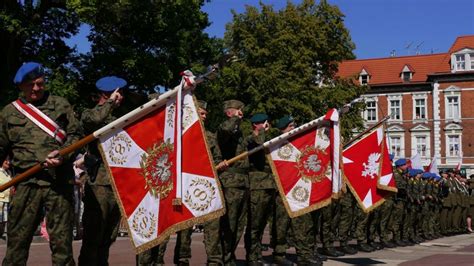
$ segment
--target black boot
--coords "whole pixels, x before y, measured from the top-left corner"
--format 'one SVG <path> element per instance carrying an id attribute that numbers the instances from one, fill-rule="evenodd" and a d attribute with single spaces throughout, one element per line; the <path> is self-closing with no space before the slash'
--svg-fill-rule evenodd
<path id="1" fill-rule="evenodd" d="M 359 251 L 366 252 L 371 252 L 375 250 L 369 245 L 365 243 L 359 243 L 357 244 L 357 248 Z"/>
<path id="2" fill-rule="evenodd" d="M 340 248 L 340 250 L 346 254 L 353 255 L 357 253 L 358 251 L 355 249 L 351 247 L 346 244 L 347 245 L 342 245 Z"/>
<path id="3" fill-rule="evenodd" d="M 345 255 L 345 254 L 331 247 L 329 248 L 323 248 L 321 253 L 328 256 L 333 257 L 337 257 Z"/>

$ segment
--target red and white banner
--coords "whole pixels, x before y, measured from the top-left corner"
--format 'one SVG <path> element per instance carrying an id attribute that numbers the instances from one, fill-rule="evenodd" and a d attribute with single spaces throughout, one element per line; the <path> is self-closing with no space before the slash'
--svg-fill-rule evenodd
<path id="1" fill-rule="evenodd" d="M 109 168 L 115 193 L 123 214 L 127 220 L 130 237 L 137 253 L 143 251 L 159 244 L 174 232 L 178 231 L 220 216 L 224 213 L 223 197 L 216 178 L 216 174 L 208 148 L 204 133 L 191 92 L 183 92 L 182 111 L 177 113 L 177 96 L 171 97 L 163 107 L 157 109 L 131 124 L 124 127 L 113 134 L 99 138 L 103 158 Z M 177 130 L 179 126 L 179 119 L 181 123 L 181 130 Z M 181 131 L 181 141 L 178 140 Z M 182 202 L 181 206 L 175 203 Z"/>
<path id="2" fill-rule="evenodd" d="M 341 178 L 339 169 L 340 153 L 338 122 L 338 111 L 332 108 L 324 118 L 325 122 L 307 130 L 300 130 L 306 126 L 303 125 L 293 131 L 302 131 L 284 140 L 276 142 L 268 146 L 268 156 L 280 194 L 282 197 L 287 211 L 290 217 L 296 217 L 328 205 L 331 201 L 332 197 L 340 192 L 341 186 Z"/>
<path id="3" fill-rule="evenodd" d="M 397 192 L 394 180 L 392 166 L 390 160 L 383 126 L 380 126 L 353 143 L 343 151 L 343 169 L 346 182 L 360 206 L 365 212 L 369 212 L 384 202 L 384 198 L 389 192 L 386 190 Z"/>

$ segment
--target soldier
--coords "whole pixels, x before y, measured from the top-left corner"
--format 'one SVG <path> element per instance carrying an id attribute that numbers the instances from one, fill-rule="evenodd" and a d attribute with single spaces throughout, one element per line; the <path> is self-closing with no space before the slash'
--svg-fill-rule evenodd
<path id="1" fill-rule="evenodd" d="M 340 206 L 340 219 L 338 231 L 339 235 L 340 249 L 343 253 L 351 255 L 356 254 L 357 250 L 348 245 L 349 236 L 351 225 L 354 220 L 355 210 L 357 204 L 355 199 L 351 192 L 347 190 L 347 186 L 344 181 L 343 192 L 344 192 L 339 202 Z"/>
<path id="2" fill-rule="evenodd" d="M 446 236 L 450 234 L 450 226 L 451 222 L 450 215 L 452 207 L 452 185 L 447 171 L 440 171 L 441 177 L 440 183 L 441 189 L 442 207 L 440 215 L 440 224 L 441 234 Z"/>
<path id="3" fill-rule="evenodd" d="M 42 211 L 46 210 L 47 229 L 50 239 L 50 246 L 53 265 L 74 265 L 72 246 L 73 235 L 74 203 L 73 195 L 74 185 L 74 174 L 72 166 L 73 156 L 60 156 L 58 150 L 71 144 L 78 140 L 81 136 L 80 126 L 71 106 L 66 99 L 52 95 L 45 91 L 44 67 L 40 64 L 35 62 L 29 62 L 22 65 L 15 75 L 14 82 L 19 88 L 21 92 L 19 99 L 6 106 L 0 114 L 0 162 L 4 160 L 10 151 L 12 155 L 12 164 L 15 173 L 19 174 L 24 172 L 40 161 L 44 170 L 32 175 L 29 179 L 18 184 L 10 206 L 6 254 L 2 265 L 26 265 L 28 257 L 29 248 L 35 231 L 42 219 Z"/>
<path id="4" fill-rule="evenodd" d="M 406 246 L 407 243 L 404 240 L 403 227 L 405 216 L 404 218 L 404 213 L 405 207 L 407 203 L 407 182 L 403 176 L 407 170 L 408 167 L 406 163 L 406 159 L 402 158 L 395 161 L 394 177 L 396 184 L 398 192 L 395 197 L 393 210 L 392 215 L 393 219 L 391 228 L 393 233 L 393 237 L 394 243 L 398 246 Z"/>
<path id="5" fill-rule="evenodd" d="M 297 265 L 322 265 L 322 261 L 328 259 L 324 256 L 320 255 L 316 252 L 315 233 L 318 222 L 320 211 L 314 211 L 294 218 L 290 220 L 291 226 L 294 233 L 294 243 L 296 251 L 297 261 Z M 286 115 L 278 120 L 276 127 L 283 133 L 289 132 L 296 127 L 293 117 Z"/>
<path id="6" fill-rule="evenodd" d="M 265 156 L 265 152 L 262 150 L 253 154 L 249 158 L 250 165 L 249 170 L 250 196 L 246 237 L 247 259 L 248 265 L 263 265 L 261 250 L 261 245 L 264 229 L 271 214 L 274 218 L 272 224 L 273 237 L 275 245 L 273 255 L 273 263 L 280 265 L 292 265 L 292 263 L 285 258 L 286 252 L 286 239 L 285 235 L 287 231 L 289 222 L 289 218 L 285 211 L 283 203 L 276 190 L 276 185 L 272 175 L 271 169 Z M 270 128 L 267 114 L 259 113 L 252 116 L 250 120 L 252 124 L 253 131 L 245 140 L 248 151 L 263 144 L 267 139 L 267 133 Z"/>
<path id="7" fill-rule="evenodd" d="M 221 219 L 221 229 L 223 236 L 224 264 L 235 265 L 235 251 L 243 232 L 246 222 L 249 191 L 248 168 L 248 159 L 247 158 L 237 162 L 224 171 L 220 175 L 220 179 L 223 189 L 227 212 Z M 243 116 L 243 110 L 244 104 L 237 100 L 229 100 L 224 102 L 223 107 L 224 113 L 228 118 L 219 125 L 217 132 L 217 141 L 224 160 L 230 159 L 246 151 L 243 135 L 240 126 Z"/>
<path id="8" fill-rule="evenodd" d="M 85 158 L 85 162 L 87 169 L 89 179 L 85 186 L 83 222 L 83 240 L 78 260 L 80 265 L 108 265 L 109 249 L 117 237 L 121 216 L 120 211 L 113 192 L 109 175 L 99 153 L 97 143 L 93 143 L 88 146 L 88 151 Z M 113 76 L 108 76 L 100 79 L 96 82 L 96 86 L 99 91 L 99 96 L 97 104 L 94 108 L 85 110 L 82 114 L 81 120 L 86 133 L 89 134 L 117 119 L 120 115 L 116 111 L 123 103 L 124 97 L 122 91 L 127 84 L 124 79 Z"/>
<path id="9" fill-rule="evenodd" d="M 469 233 L 473 233 L 472 226 L 472 219 L 474 216 L 474 174 L 472 175 L 470 175 L 470 179 L 467 180 L 467 182 L 469 186 L 470 195 L 469 198 L 469 208 L 466 220 L 467 228 L 467 229 Z"/>

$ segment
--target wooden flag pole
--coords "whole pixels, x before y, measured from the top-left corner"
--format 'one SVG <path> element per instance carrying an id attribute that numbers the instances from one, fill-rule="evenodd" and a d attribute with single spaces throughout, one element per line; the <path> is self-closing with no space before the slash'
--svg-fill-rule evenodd
<path id="1" fill-rule="evenodd" d="M 98 138 L 115 133 L 118 130 L 134 122 L 166 104 L 166 102 L 177 94 L 180 87 L 184 89 L 193 89 L 198 84 L 215 77 L 220 66 L 216 64 L 209 68 L 208 72 L 197 77 L 196 77 L 189 71 L 185 71 L 183 77 L 183 81 L 177 86 L 174 89 L 162 94 L 119 118 L 105 126 L 95 131 L 91 134 L 64 148 L 59 151 L 59 156 L 65 156 L 85 146 Z M 40 162 L 35 165 L 24 172 L 16 176 L 6 183 L 1 185 L 0 186 L 0 192 L 1 192 L 27 179 L 33 175 L 44 169 L 44 162 Z"/>

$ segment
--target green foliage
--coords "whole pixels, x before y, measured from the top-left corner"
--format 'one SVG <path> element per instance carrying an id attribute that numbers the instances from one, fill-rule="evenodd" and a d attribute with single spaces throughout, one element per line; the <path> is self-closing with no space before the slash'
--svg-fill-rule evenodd
<path id="1" fill-rule="evenodd" d="M 154 88 L 159 84 L 172 89 L 180 80 L 179 72 L 199 64 L 206 65 L 219 51 L 215 49 L 214 43 L 219 41 L 211 39 L 203 31 L 209 24 L 207 14 L 200 11 L 205 0 L 169 1 L 151 1 L 131 0 L 117 1 L 113 0 L 89 1 L 71 0 L 67 4 L 76 11 L 82 19 L 92 27 L 91 33 L 88 37 L 92 44 L 92 49 L 91 53 L 83 57 L 76 67 L 80 70 L 82 78 L 81 85 L 84 95 L 90 94 L 96 80 L 105 75 L 117 75 L 123 77 L 138 90 L 144 92 L 154 92 Z"/>
<path id="2" fill-rule="evenodd" d="M 209 124 L 214 129 L 223 116 L 220 102 L 234 97 L 246 103 L 245 113 L 249 118 L 252 113 L 265 112 L 275 120 L 286 114 L 292 114 L 300 124 L 322 116 L 329 108 L 338 108 L 360 95 L 364 90 L 349 81 L 335 78 L 338 63 L 343 60 L 355 58 L 352 51 L 355 47 L 343 22 L 343 15 L 336 6 L 329 5 L 325 0 L 317 4 L 312 0 L 305 0 L 299 5 L 288 3 L 285 9 L 276 12 L 270 5 L 260 4 L 260 8 L 248 6 L 245 12 L 241 14 L 233 12 L 233 21 L 228 25 L 224 40 L 226 49 L 237 56 L 240 60 L 223 70 L 219 79 L 211 85 L 197 91 L 198 95 L 208 101 L 211 111 Z M 348 137 L 352 128 L 356 128 L 362 125 L 360 115 L 354 115 L 357 109 L 349 115 L 350 119 L 344 119 L 343 124 L 346 128 L 342 133 Z"/>
<path id="3" fill-rule="evenodd" d="M 65 44 L 64 40 L 77 33 L 79 22 L 78 17 L 74 14 L 65 9 L 65 1 L 23 1 L 5 0 L 0 5 L 0 38 L 1 42 L 0 57 L 1 64 L 0 69 L 0 107 L 17 97 L 18 91 L 15 87 L 12 81 L 15 74 L 18 68 L 23 62 L 30 61 L 37 61 L 42 63 L 48 68 L 52 70 L 51 76 L 56 77 L 60 74 L 69 75 L 70 71 L 68 67 L 75 59 L 73 50 Z M 69 88 L 61 94 L 69 98 L 73 98 L 76 90 L 75 86 L 64 78 L 62 79 L 67 83 L 60 87 Z M 55 87 L 59 84 L 56 82 Z"/>

